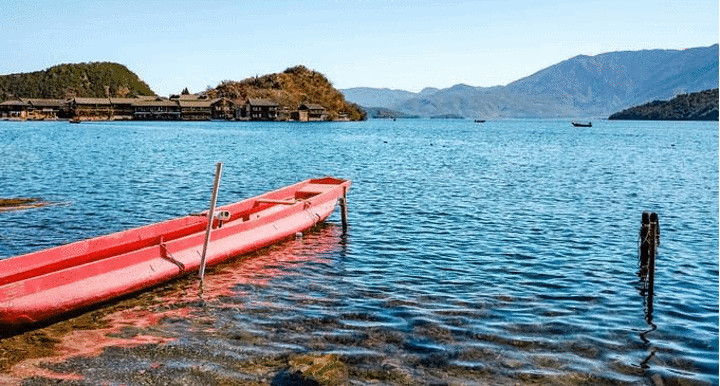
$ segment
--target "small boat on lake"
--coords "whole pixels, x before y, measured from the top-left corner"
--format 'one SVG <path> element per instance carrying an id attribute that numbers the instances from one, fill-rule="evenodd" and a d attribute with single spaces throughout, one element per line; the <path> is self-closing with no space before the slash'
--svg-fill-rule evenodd
<path id="1" fill-rule="evenodd" d="M 592 127 L 592 123 L 590 122 L 579 122 L 573 121 L 572 124 L 575 127 Z"/>
<path id="2" fill-rule="evenodd" d="M 0 260 L 0 334 L 17 332 L 19 328 L 41 322 L 50 322 L 72 313 L 164 283 L 199 270 L 208 220 L 207 213 L 192 215 L 22 255 Z M 351 185 L 349 180 L 327 177 L 307 180 L 259 196 L 216 208 L 205 264 L 211 266 L 291 237 L 324 221 L 334 210 L 339 201 L 344 198 Z"/>
<path id="3" fill-rule="evenodd" d="M 474 122 L 477 123 L 482 123 L 486 122 L 486 120 L 480 119 L 475 119 Z"/>

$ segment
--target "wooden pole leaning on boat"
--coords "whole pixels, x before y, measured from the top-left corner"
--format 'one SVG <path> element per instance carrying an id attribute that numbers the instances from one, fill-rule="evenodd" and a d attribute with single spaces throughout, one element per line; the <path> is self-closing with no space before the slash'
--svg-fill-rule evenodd
<path id="1" fill-rule="evenodd" d="M 347 188 L 343 186 L 343 195 L 339 200 L 341 212 L 341 216 L 343 231 L 343 233 L 347 233 L 347 223 L 348 225 L 347 214 L 348 210 L 347 209 Z"/>
<path id="2" fill-rule="evenodd" d="M 208 216 L 208 220 L 202 254 L 201 259 L 199 274 L 200 280 L 202 285 L 204 277 L 205 266 L 207 250 L 209 244 L 212 227 L 213 222 L 218 190 L 223 166 L 222 162 L 217 162 L 216 169 L 215 178 Z"/>

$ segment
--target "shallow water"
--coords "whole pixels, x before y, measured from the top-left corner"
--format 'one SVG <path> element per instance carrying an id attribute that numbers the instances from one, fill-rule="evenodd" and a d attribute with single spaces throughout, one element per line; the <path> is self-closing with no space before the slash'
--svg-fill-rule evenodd
<path id="1" fill-rule="evenodd" d="M 219 204 L 229 203 L 311 177 L 330 175 L 354 180 L 349 197 L 349 231 L 342 235 L 337 211 L 326 225 L 289 241 L 241 258 L 210 271 L 201 296 L 197 281 L 191 277 L 100 308 L 70 320 L 0 341 L 0 383 L 60 384 L 288 384 L 295 371 L 307 371 L 306 361 L 332 360 L 338 370 L 333 382 L 352 384 L 718 384 L 718 123 L 598 121 L 593 128 L 573 128 L 566 120 L 510 120 L 477 124 L 467 120 L 373 120 L 359 123 L 132 123 L 0 122 L 0 197 L 39 197 L 56 205 L 33 210 L 0 213 L 0 258 L 11 256 L 195 212 L 208 206 L 215 162 L 225 162 Z M 643 210 L 658 212 L 661 232 L 651 313 L 638 267 L 638 233 Z"/>

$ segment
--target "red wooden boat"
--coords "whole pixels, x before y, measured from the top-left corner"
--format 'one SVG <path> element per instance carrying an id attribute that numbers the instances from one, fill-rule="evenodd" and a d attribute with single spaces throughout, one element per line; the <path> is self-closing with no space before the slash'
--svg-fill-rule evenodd
<path id="1" fill-rule="evenodd" d="M 0 260 L 0 332 L 11 333 L 24 326 L 54 320 L 69 313 L 139 291 L 199 270 L 208 219 L 206 214 L 193 215 L 22 255 Z M 275 243 L 322 222 L 332 213 L 340 198 L 346 194 L 351 185 L 351 181 L 327 177 L 308 180 L 232 204 L 217 208 L 215 213 L 227 211 L 230 216 L 223 221 L 215 218 L 205 263 L 209 266 Z"/>

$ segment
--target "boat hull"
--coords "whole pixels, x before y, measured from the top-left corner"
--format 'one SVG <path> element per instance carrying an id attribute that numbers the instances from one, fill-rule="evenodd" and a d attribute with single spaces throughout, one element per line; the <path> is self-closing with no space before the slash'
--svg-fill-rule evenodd
<path id="1" fill-rule="evenodd" d="M 207 223 L 207 216 L 188 216 L 181 218 L 11 258 L 0 261 L 0 327 L 9 330 L 50 320 L 69 313 L 137 292 L 198 271 Z M 253 198 L 217 208 L 218 211 L 230 211 L 230 219 L 221 223 L 215 219 L 206 259 L 207 266 L 215 265 L 236 256 L 273 244 L 324 221 L 333 211 L 339 200 L 350 188 L 350 181 L 328 177 L 306 181 Z"/>

